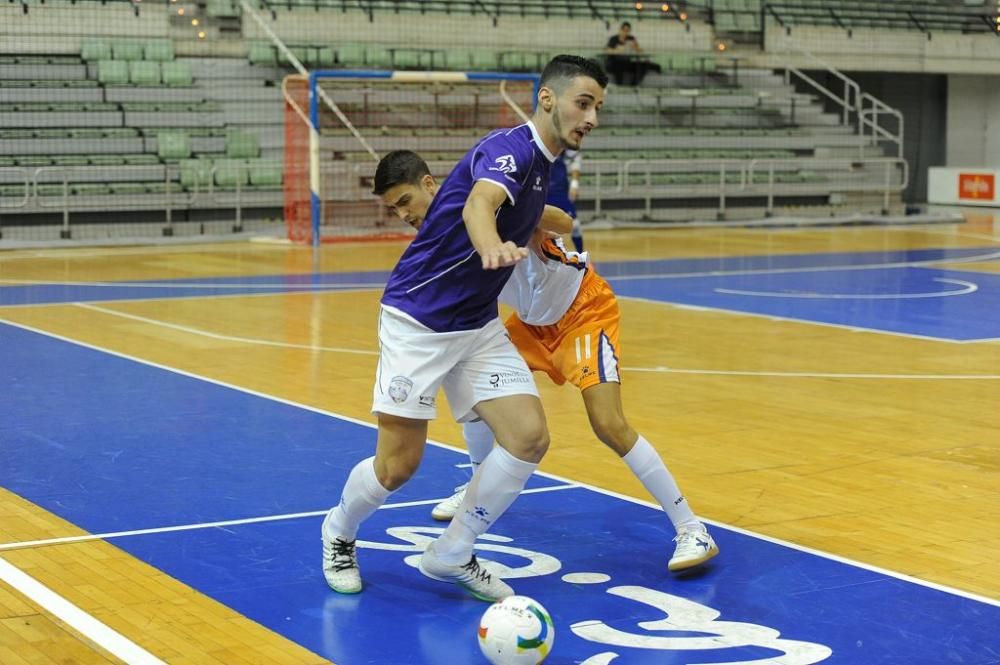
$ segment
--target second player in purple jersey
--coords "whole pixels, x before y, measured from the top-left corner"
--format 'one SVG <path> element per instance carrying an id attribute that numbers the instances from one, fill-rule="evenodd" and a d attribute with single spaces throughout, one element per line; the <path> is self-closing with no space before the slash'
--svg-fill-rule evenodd
<path id="1" fill-rule="evenodd" d="M 470 190 L 475 182 L 485 180 L 503 189 L 507 198 L 497 212 L 497 230 L 501 239 L 525 246 L 537 225 L 546 201 L 550 168 L 555 158 L 541 140 L 534 125 L 529 122 L 512 129 L 496 131 L 484 138 L 461 159 L 442 185 L 415 240 L 406 251 L 393 271 L 381 303 L 397 308 L 436 332 L 447 332 L 480 328 L 497 316 L 496 299 L 514 267 L 483 270 L 465 227 L 462 214 Z"/>

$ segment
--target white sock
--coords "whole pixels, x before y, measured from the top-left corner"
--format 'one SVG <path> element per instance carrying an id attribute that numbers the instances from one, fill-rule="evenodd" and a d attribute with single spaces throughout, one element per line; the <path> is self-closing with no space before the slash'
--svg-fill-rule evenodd
<path id="1" fill-rule="evenodd" d="M 493 432 L 483 419 L 464 423 L 463 428 L 463 434 L 467 447 L 473 473 L 486 458 L 492 450 L 494 442 Z"/>
<path id="2" fill-rule="evenodd" d="M 463 502 L 444 533 L 434 543 L 435 553 L 442 562 L 451 565 L 465 564 L 470 559 L 476 538 L 486 532 L 515 500 L 538 465 L 517 459 L 502 447 L 496 446 L 486 458 L 471 481 Z"/>
<path id="3" fill-rule="evenodd" d="M 674 527 L 678 531 L 689 528 L 700 528 L 702 525 L 691 509 L 676 482 L 655 449 L 643 436 L 641 434 L 631 451 L 622 458 L 651 495 L 660 503 Z"/>
<path id="4" fill-rule="evenodd" d="M 343 489 L 340 503 L 329 511 L 323 523 L 324 532 L 330 539 L 341 538 L 350 542 L 355 539 L 359 525 L 380 507 L 392 492 L 383 487 L 376 477 L 374 466 L 374 456 L 361 461 L 353 468 Z"/>

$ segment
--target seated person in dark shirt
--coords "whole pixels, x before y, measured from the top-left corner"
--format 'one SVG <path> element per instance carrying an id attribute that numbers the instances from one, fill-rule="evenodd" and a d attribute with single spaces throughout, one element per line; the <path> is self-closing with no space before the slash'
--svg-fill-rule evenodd
<path id="1" fill-rule="evenodd" d="M 631 23 L 623 22 L 616 34 L 610 37 L 605 48 L 606 58 L 606 69 L 613 79 L 616 85 L 639 85 L 648 71 L 661 71 L 661 65 L 635 57 L 643 52 L 637 40 L 631 33 Z"/>

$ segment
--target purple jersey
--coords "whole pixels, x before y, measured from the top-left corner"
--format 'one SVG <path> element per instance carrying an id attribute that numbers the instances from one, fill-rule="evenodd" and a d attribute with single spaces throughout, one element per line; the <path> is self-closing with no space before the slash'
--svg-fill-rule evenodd
<path id="1" fill-rule="evenodd" d="M 513 269 L 483 270 L 480 257 L 474 250 L 462 217 L 463 208 L 475 182 L 487 180 L 503 188 L 508 198 L 496 213 L 498 235 L 504 241 L 510 241 L 521 247 L 527 244 L 542 214 L 547 194 L 550 165 L 555 158 L 544 146 L 533 124 L 527 123 L 511 129 L 499 130 L 485 137 L 458 162 L 437 193 L 414 240 L 405 251 L 390 276 L 381 302 L 402 311 L 437 333 L 479 329 L 498 316 L 497 298 Z"/>

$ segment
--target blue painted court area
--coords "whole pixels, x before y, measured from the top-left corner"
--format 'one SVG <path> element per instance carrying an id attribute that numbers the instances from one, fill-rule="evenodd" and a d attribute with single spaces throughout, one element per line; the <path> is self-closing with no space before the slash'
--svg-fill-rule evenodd
<path id="1" fill-rule="evenodd" d="M 550 664 L 679 664 L 740 663 L 802 665 L 810 663 L 940 665 L 944 663 L 1000 664 L 1000 606 L 923 586 L 721 527 L 713 529 L 723 553 L 701 574 L 675 578 L 665 570 L 672 532 L 659 510 L 546 477 L 537 477 L 479 547 L 482 559 L 496 562 L 518 592 L 538 598 L 552 613 L 557 632 Z M 2 366 L 10 381 L 0 431 L 4 454 L 0 485 L 93 533 L 323 511 L 334 502 L 352 464 L 375 450 L 372 428 L 0 323 Z M 341 596 L 327 589 L 320 570 L 320 515 L 118 538 L 115 545 L 262 624 L 341 665 L 467 664 L 482 662 L 474 634 L 485 605 L 446 585 L 422 577 L 413 567 L 413 558 L 441 528 L 429 516 L 430 504 L 464 480 L 463 453 L 429 445 L 420 473 L 363 526 L 360 560 L 367 587 L 357 596 Z"/>
<path id="2" fill-rule="evenodd" d="M 609 280 L 618 296 L 769 316 L 869 330 L 955 341 L 980 341 L 1000 338 L 1000 274 L 962 272 L 909 267 L 815 272 L 791 272 L 674 278 L 613 278 Z"/>
<path id="3" fill-rule="evenodd" d="M 729 257 L 602 263 L 597 266 L 620 296 L 787 319 L 947 341 L 969 342 L 1000 339 L 1000 274 L 942 269 L 929 265 L 936 262 L 993 261 L 1000 259 L 997 247 L 977 248 Z M 108 283 L 24 284 L 0 282 L 0 306 L 165 298 L 213 297 L 382 288 L 387 272 L 354 272 Z"/>

